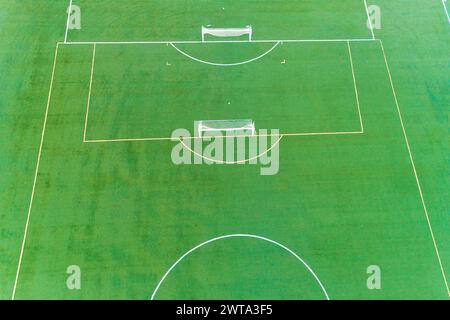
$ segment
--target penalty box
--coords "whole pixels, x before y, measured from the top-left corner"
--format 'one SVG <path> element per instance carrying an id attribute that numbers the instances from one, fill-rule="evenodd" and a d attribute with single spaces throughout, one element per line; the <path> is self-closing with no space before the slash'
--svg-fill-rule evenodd
<path id="1" fill-rule="evenodd" d="M 279 129 L 282 134 L 291 135 L 314 133 L 362 133 L 363 125 L 350 42 L 293 43 L 289 42 L 237 42 L 196 43 L 124 44 L 93 45 L 93 52 L 90 85 L 86 114 L 85 141 L 132 139 L 169 139 L 173 131 L 182 128 L 189 129 L 194 137 L 194 122 L 198 120 L 253 119 L 257 129 Z"/>

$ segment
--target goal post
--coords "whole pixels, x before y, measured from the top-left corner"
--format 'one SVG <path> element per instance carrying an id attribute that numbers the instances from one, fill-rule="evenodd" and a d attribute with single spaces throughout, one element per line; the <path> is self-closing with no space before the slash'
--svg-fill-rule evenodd
<path id="1" fill-rule="evenodd" d="M 206 41 L 205 40 L 205 35 L 209 35 L 217 37 L 239 37 L 244 35 L 248 35 L 250 42 L 252 39 L 252 26 L 247 26 L 243 28 L 214 28 L 202 26 L 202 42 Z"/>
<path id="2" fill-rule="evenodd" d="M 248 132 L 247 134 L 252 136 L 256 134 L 255 124 L 253 120 L 249 119 L 238 119 L 234 120 L 207 120 L 195 121 L 195 125 L 197 130 L 198 137 L 202 137 L 204 133 L 211 132 L 218 132 L 216 133 L 224 132 L 228 133 L 232 132 L 236 132 L 238 134 L 242 134 Z"/>

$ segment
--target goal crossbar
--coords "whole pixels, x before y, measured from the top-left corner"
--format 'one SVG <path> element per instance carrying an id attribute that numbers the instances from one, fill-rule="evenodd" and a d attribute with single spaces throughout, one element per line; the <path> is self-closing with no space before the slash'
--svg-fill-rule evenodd
<path id="1" fill-rule="evenodd" d="M 255 135 L 255 125 L 253 121 L 249 119 L 238 119 L 236 120 L 208 120 L 196 121 L 195 123 L 197 127 L 198 136 L 201 137 L 203 133 L 208 132 L 240 132 L 247 131 L 251 132 L 251 135 Z"/>
<path id="2" fill-rule="evenodd" d="M 208 35 L 219 37 L 238 37 L 244 35 L 248 35 L 249 37 L 249 41 L 253 40 L 252 39 L 252 28 L 251 26 L 247 26 L 243 28 L 214 28 L 206 27 L 202 26 L 202 39 L 203 43 L 205 40 L 205 36 Z"/>

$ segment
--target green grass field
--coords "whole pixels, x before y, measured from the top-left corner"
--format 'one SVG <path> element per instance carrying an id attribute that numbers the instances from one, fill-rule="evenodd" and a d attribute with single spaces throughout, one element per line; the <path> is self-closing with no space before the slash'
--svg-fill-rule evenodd
<path id="1" fill-rule="evenodd" d="M 0 135 L 0 299 L 421 299 L 449 299 L 450 258 L 448 191 L 449 20 L 442 0 L 367 0 L 367 4 L 381 7 L 382 27 L 372 30 L 366 26 L 368 13 L 364 0 L 266 0 L 224 1 L 139 0 L 117 1 L 73 0 L 81 10 L 81 29 L 67 29 L 67 1 L 0 1 Z M 210 119 L 253 119 L 257 129 L 280 129 L 278 174 L 261 176 L 259 166 L 245 164 L 175 165 L 170 157 L 177 142 L 169 138 L 175 129 L 185 128 L 194 134 L 194 121 Z M 201 25 L 225 27 L 253 26 L 252 42 L 245 38 L 201 41 Z M 367 289 L 368 267 L 375 265 L 381 269 L 381 289 Z M 81 269 L 81 289 L 69 290 L 67 267 L 76 265 Z"/>

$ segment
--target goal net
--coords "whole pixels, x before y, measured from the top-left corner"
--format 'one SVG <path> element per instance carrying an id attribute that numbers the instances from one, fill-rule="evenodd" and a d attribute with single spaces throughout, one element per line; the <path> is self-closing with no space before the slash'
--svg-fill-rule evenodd
<path id="1" fill-rule="evenodd" d="M 244 35 L 248 35 L 249 37 L 249 41 L 253 40 L 252 39 L 252 28 L 253 27 L 249 26 L 242 28 L 214 28 L 206 27 L 202 26 L 202 40 L 204 43 L 205 39 L 205 35 L 209 35 L 217 37 L 239 37 Z"/>
<path id="2" fill-rule="evenodd" d="M 228 133 L 230 132 L 234 132 L 237 134 L 242 134 L 255 135 L 255 125 L 253 121 L 249 119 L 238 119 L 236 120 L 208 120 L 196 121 L 195 125 L 197 128 L 198 137 L 202 137 L 204 133 L 209 132 L 214 132 L 218 133 L 224 132 Z"/>

